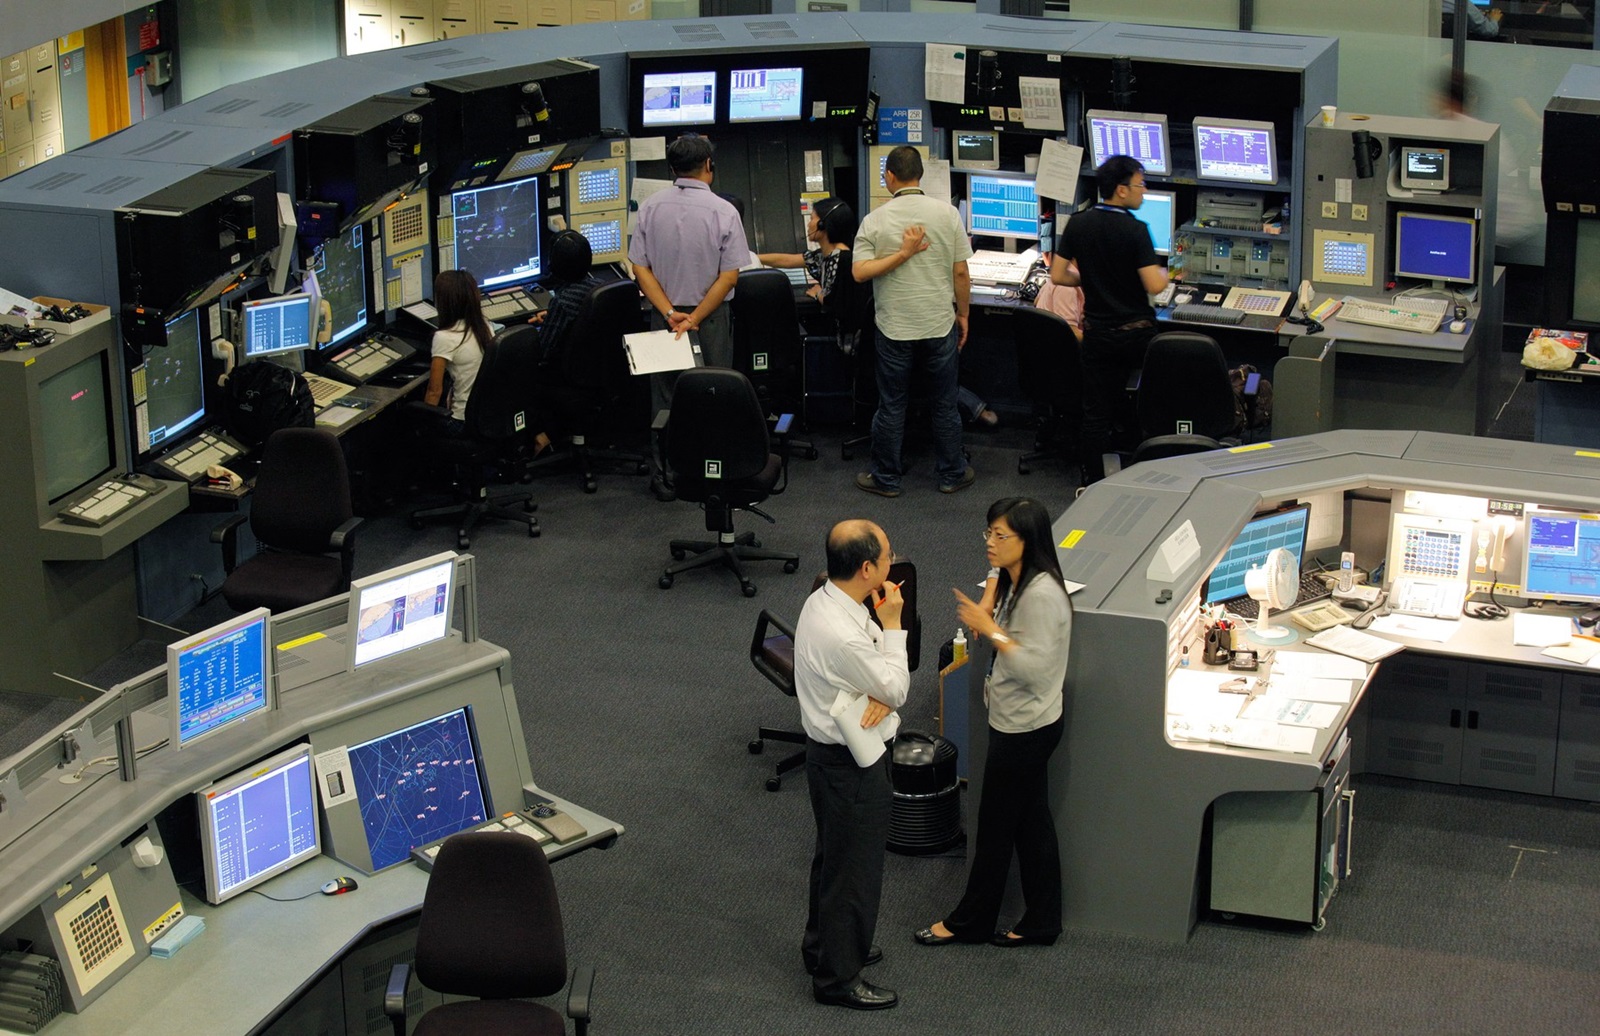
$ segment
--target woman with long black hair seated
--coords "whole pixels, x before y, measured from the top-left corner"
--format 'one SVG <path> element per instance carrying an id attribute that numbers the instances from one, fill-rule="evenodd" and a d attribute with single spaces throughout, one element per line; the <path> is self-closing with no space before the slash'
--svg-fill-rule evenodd
<path id="1" fill-rule="evenodd" d="M 443 270 L 436 276 L 434 287 L 434 299 L 439 329 L 433 334 L 428 384 L 423 397 L 430 406 L 445 405 L 449 415 L 443 429 L 449 435 L 464 436 L 466 407 L 484 357 L 493 344 L 493 329 L 483 314 L 479 287 L 472 274 L 465 270 Z M 447 404 L 445 378 L 448 373 L 450 382 Z"/>

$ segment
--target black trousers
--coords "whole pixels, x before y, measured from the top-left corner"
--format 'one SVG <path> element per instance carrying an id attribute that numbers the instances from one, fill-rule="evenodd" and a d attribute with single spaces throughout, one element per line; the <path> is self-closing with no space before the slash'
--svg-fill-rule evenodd
<path id="1" fill-rule="evenodd" d="M 846 746 L 826 744 L 807 739 L 806 774 L 817 834 L 810 874 L 809 907 L 801 954 L 818 991 L 829 993 L 847 991 L 856 985 L 875 932 L 883 879 L 884 857 L 893 800 L 888 753 L 873 767 L 858 767 Z"/>
<path id="2" fill-rule="evenodd" d="M 1011 929 L 1019 935 L 1050 940 L 1060 934 L 1062 909 L 1059 846 L 1048 799 L 1047 765 L 1063 734 L 1063 718 L 1047 726 L 1023 733 L 1004 733 L 990 728 L 972 865 L 964 895 L 955 909 L 945 918 L 945 925 L 961 941 L 986 942 L 995 932 L 1013 852 L 1018 861 L 1026 913 Z"/>
<path id="3" fill-rule="evenodd" d="M 1158 330 L 1152 321 L 1148 326 L 1128 329 L 1100 329 L 1092 325 L 1085 331 L 1082 347 L 1083 409 L 1081 464 L 1084 470 L 1084 486 L 1105 478 L 1103 455 L 1111 446 L 1113 425 L 1117 411 L 1124 397 L 1129 373 L 1142 367 L 1147 346 Z"/>

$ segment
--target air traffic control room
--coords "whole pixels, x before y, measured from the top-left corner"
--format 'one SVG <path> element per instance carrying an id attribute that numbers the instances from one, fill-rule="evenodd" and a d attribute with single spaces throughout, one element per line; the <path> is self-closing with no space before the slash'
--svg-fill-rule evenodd
<path id="1" fill-rule="evenodd" d="M 891 833 L 871 981 L 899 990 L 896 1029 L 1295 1029 L 1314 986 L 1351 1032 L 1442 1027 L 1583 1031 L 1596 1023 L 1600 772 L 1600 455 L 1593 448 L 1584 336 L 1600 329 L 1600 194 L 1586 160 L 1600 142 L 1600 74 L 1519 32 L 1513 7 L 1503 43 L 1466 42 L 1466 69 L 1503 98 L 1520 49 L 1553 81 L 1519 125 L 1448 116 L 1350 78 L 1381 44 L 1319 34 L 1098 20 L 1087 2 L 1066 19 L 899 11 L 760 12 L 515 28 L 331 57 L 174 101 L 138 82 L 159 112 L 0 179 L 0 290 L 48 306 L 0 357 L 3 575 L 17 601 L 1 631 L 0 942 L 12 982 L 54 975 L 55 1013 L 0 1015 L 0 1029 L 55 1032 L 391 1032 L 382 996 L 391 965 L 413 958 L 430 864 L 446 836 L 488 824 L 525 828 L 553 864 L 571 968 L 593 964 L 595 1031 L 852 1031 L 853 1015 L 814 1003 L 798 955 L 814 831 L 803 771 L 775 769 L 799 710 L 750 664 L 763 611 L 794 621 L 834 521 L 869 516 L 915 568 L 920 645 L 904 720 L 959 752 L 953 837 Z M 541 309 L 555 234 L 574 228 L 637 331 L 626 246 L 639 201 L 672 183 L 663 148 L 685 131 L 713 140 L 716 190 L 738 198 L 754 255 L 802 253 L 814 202 L 836 195 L 863 217 L 885 204 L 884 157 L 903 143 L 923 153 L 927 191 L 954 204 L 975 251 L 962 383 L 999 417 L 962 433 L 974 487 L 935 495 L 925 417 L 913 406 L 904 495 L 869 498 L 852 483 L 870 451 L 871 379 L 791 268 L 793 345 L 739 347 L 741 373 L 798 412 L 787 487 L 735 525 L 801 561 L 657 577 L 711 513 L 651 496 L 639 460 L 493 487 L 530 496 L 536 519 L 421 526 L 411 514 L 438 501 L 410 414 L 427 387 L 435 274 L 470 267 L 490 310 L 522 321 Z M 984 779 L 987 643 L 942 669 L 938 649 L 959 623 L 944 588 L 974 585 L 987 568 L 975 537 L 990 501 L 1022 495 L 1045 504 L 1073 606 L 1063 739 L 1050 764 L 1050 802 L 1060 848 L 1064 932 L 1052 947 L 926 949 L 907 939 L 960 897 Z M 1174 290 L 1152 301 L 1159 330 L 1206 336 L 1225 361 L 1271 382 L 1271 421 L 1182 454 L 1143 459 L 1138 386 L 1129 385 L 1120 469 L 1088 488 L 1047 431 L 1076 411 L 1036 384 L 1024 318 L 1064 225 L 1094 200 L 1094 164 L 1119 152 L 1140 157 L 1150 190 L 1140 215 Z M 261 448 L 236 436 L 220 374 L 255 359 L 299 373 L 348 477 L 351 551 L 337 592 L 298 607 L 233 607 L 224 585 L 256 550 Z M 263 780 L 286 794 L 250 821 L 288 832 L 283 852 L 255 861 L 227 818 Z M 653 448 L 643 378 L 618 390 L 606 445 Z M 455 810 L 384 791 L 385 779 L 440 760 Z M 219 656 L 230 659 L 226 710 L 199 708 L 180 689 Z M 1429 28 L 1429 71 L 1395 70 L 1406 89 L 1430 87 L 1451 64 L 1450 41 Z M 1546 338 L 1570 366 L 1519 366 L 1523 338 Z M 1499 234 L 1533 202 L 1541 245 Z M 182 20 L 165 10 L 147 20 L 170 33 L 183 83 Z M 918 798 L 896 786 L 896 825 L 920 821 Z M 412 984 L 411 1023 L 442 998 Z M 428 822 L 374 830 L 385 814 Z"/>

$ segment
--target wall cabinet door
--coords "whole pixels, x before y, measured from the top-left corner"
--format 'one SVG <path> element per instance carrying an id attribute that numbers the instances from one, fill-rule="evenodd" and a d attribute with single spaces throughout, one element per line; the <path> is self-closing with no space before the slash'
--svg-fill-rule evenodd
<path id="1" fill-rule="evenodd" d="M 508 31 L 529 27 L 533 24 L 529 17 L 529 0 L 482 0 L 481 29 L 486 32 Z"/>
<path id="2" fill-rule="evenodd" d="M 478 33 L 480 29 L 480 5 L 478 0 L 434 0 L 434 19 L 435 39 L 454 39 Z"/>
<path id="3" fill-rule="evenodd" d="M 391 39 L 394 46 L 398 47 L 433 41 L 436 35 L 433 0 L 391 0 Z"/>
<path id="4" fill-rule="evenodd" d="M 390 0 L 345 0 L 345 51 L 347 55 L 366 53 L 389 49 L 393 44 Z"/>

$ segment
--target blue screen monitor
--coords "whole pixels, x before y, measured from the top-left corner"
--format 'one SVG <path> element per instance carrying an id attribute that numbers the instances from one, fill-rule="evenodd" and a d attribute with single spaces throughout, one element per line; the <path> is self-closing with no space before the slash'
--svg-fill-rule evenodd
<path id="1" fill-rule="evenodd" d="M 324 242 L 314 257 L 307 287 L 315 289 L 327 311 L 327 340 L 323 342 L 319 331 L 319 347 L 332 350 L 363 334 L 368 328 L 372 315 L 370 255 L 365 223 L 357 223 L 343 233 Z"/>
<path id="2" fill-rule="evenodd" d="M 1269 552 L 1277 548 L 1286 548 L 1292 555 L 1297 573 L 1303 562 L 1309 524 L 1310 505 L 1302 504 L 1256 516 L 1247 523 L 1211 572 L 1202 591 L 1203 602 L 1207 604 L 1224 603 L 1248 597 L 1245 585 L 1245 575 L 1251 568 L 1263 565 Z"/>
<path id="3" fill-rule="evenodd" d="M 968 230 L 971 235 L 1019 239 L 1038 239 L 1040 232 L 1039 200 L 1033 177 L 1016 174 L 985 174 L 975 173 L 968 176 Z"/>
<path id="4" fill-rule="evenodd" d="M 1124 155 L 1138 160 L 1149 174 L 1166 176 L 1172 172 L 1167 117 L 1163 114 L 1126 112 L 1103 110 L 1088 110 L 1086 114 L 1091 161 L 1096 168 L 1113 156 Z"/>
<path id="5" fill-rule="evenodd" d="M 245 302 L 242 307 L 242 350 L 245 358 L 253 359 L 275 354 L 309 349 L 313 345 L 315 301 L 309 293 L 297 293 L 278 297 Z"/>
<path id="6" fill-rule="evenodd" d="M 196 794 L 207 901 L 217 905 L 321 854 L 322 848 L 311 746 L 299 745 L 206 787 Z"/>
<path id="7" fill-rule="evenodd" d="M 541 177 L 460 190 L 450 195 L 452 237 L 451 242 L 455 255 L 455 268 L 472 272 L 483 290 L 531 282 L 542 273 L 540 242 L 540 212 Z"/>
<path id="8" fill-rule="evenodd" d="M 265 715 L 274 705 L 273 675 L 270 662 L 269 610 L 259 608 L 172 644 L 167 647 L 167 672 L 173 748 L 181 749 L 251 717 Z"/>
<path id="9" fill-rule="evenodd" d="M 1277 178 L 1275 131 L 1273 123 L 1215 118 L 1197 117 L 1192 122 L 1198 179 L 1275 185 Z"/>
<path id="10" fill-rule="evenodd" d="M 1396 214 L 1395 235 L 1395 276 L 1455 283 L 1475 283 L 1476 222 L 1473 218 L 1402 211 Z"/>
<path id="11" fill-rule="evenodd" d="M 347 748 L 350 772 L 362 816 L 371 868 L 374 872 L 405 861 L 411 850 L 482 822 L 492 816 L 480 775 L 469 709 L 460 708 Z"/>
<path id="12" fill-rule="evenodd" d="M 1170 256 L 1176 226 L 1175 195 L 1169 192 L 1146 190 L 1141 206 L 1130 210 L 1135 217 L 1148 226 L 1157 255 Z"/>
<path id="13" fill-rule="evenodd" d="M 135 371 L 135 402 L 138 443 L 141 460 L 176 441 L 206 417 L 205 382 L 203 367 L 204 344 L 198 310 L 189 310 L 166 324 L 166 346 L 149 351 L 142 368 L 145 401 L 140 404 L 137 383 L 140 373 Z"/>
<path id="14" fill-rule="evenodd" d="M 803 69 L 797 67 L 736 69 L 730 71 L 728 99 L 729 123 L 792 121 L 801 119 Z"/>
<path id="15" fill-rule="evenodd" d="M 698 71 L 650 73 L 643 74 L 641 124 L 647 127 L 710 125 L 716 119 L 716 71 Z"/>
<path id="16" fill-rule="evenodd" d="M 1526 516 L 1527 538 L 1522 579 L 1522 597 L 1538 600 L 1555 600 L 1591 604 L 1600 603 L 1600 516 L 1531 511 Z"/>

